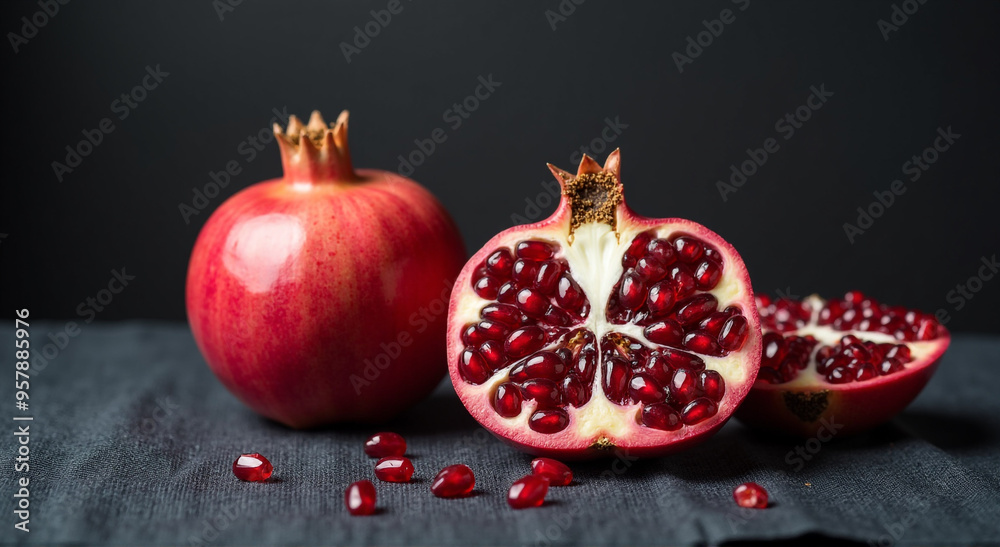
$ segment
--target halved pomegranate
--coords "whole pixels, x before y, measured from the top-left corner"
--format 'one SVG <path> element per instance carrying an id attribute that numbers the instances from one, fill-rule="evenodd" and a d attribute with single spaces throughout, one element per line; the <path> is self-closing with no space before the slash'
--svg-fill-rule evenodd
<path id="1" fill-rule="evenodd" d="M 898 306 L 888 306 L 853 290 L 841 299 L 826 301 L 814 295 L 801 301 L 785 298 L 775 300 L 763 295 L 756 297 L 764 332 L 761 368 L 756 382 L 737 414 L 740 420 L 752 426 L 812 437 L 822 428 L 830 429 L 829 433 L 846 434 L 862 431 L 889 420 L 909 404 L 929 381 L 950 341 L 949 332 L 934 316 Z"/>
<path id="2" fill-rule="evenodd" d="M 568 459 L 596 457 L 618 446 L 634 456 L 657 456 L 702 440 L 722 426 L 751 387 L 760 364 L 760 327 L 749 278 L 743 261 L 732 246 L 702 225 L 683 219 L 652 219 L 639 216 L 624 203 L 617 149 L 602 167 L 585 155 L 575 175 L 549 165 L 564 190 L 559 207 L 551 217 L 538 223 L 510 228 L 491 239 L 466 265 L 456 281 L 449 309 L 448 346 L 450 377 L 464 405 L 481 424 L 502 439 L 530 453 Z"/>

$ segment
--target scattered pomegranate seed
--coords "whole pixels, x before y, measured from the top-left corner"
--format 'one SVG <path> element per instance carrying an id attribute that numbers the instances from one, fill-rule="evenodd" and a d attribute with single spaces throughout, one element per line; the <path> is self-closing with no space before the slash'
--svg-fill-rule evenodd
<path id="1" fill-rule="evenodd" d="M 736 503 L 741 507 L 763 509 L 768 506 L 768 494 L 766 490 L 758 484 L 751 482 L 747 482 L 736 487 L 733 492 L 733 497 Z"/>
<path id="2" fill-rule="evenodd" d="M 540 475 L 529 475 L 514 482 L 509 491 L 507 500 L 509 505 L 515 509 L 520 509 L 540 506 L 543 502 L 548 491 L 550 482 L 547 477 Z"/>
<path id="3" fill-rule="evenodd" d="M 409 482 L 414 472 L 414 468 L 410 460 L 405 457 L 391 456 L 382 458 L 376 463 L 375 470 L 375 474 L 378 479 L 387 482 Z"/>
<path id="4" fill-rule="evenodd" d="M 233 472 L 236 477 L 242 481 L 255 482 L 260 482 L 265 481 L 273 474 L 273 468 L 271 463 L 263 456 L 258 453 L 242 454 L 233 464 Z"/>
<path id="5" fill-rule="evenodd" d="M 364 451 L 368 456 L 376 458 L 383 458 L 389 456 L 404 456 L 407 446 L 405 439 L 399 434 L 391 432 L 380 432 L 373 435 L 365 442 Z"/>
<path id="6" fill-rule="evenodd" d="M 537 458 L 531 461 L 531 466 L 533 474 L 546 477 L 549 481 L 551 486 L 565 486 L 572 483 L 573 477 L 571 469 L 563 463 L 553 459 L 547 458 Z"/>
<path id="7" fill-rule="evenodd" d="M 344 498 L 346 507 L 351 515 L 360 516 L 374 514 L 376 507 L 376 491 L 372 482 L 368 480 L 360 480 L 349 485 L 345 492 Z"/>
<path id="8" fill-rule="evenodd" d="M 451 498 L 467 496 L 473 490 L 475 483 L 475 479 L 473 471 L 467 466 L 463 464 L 456 464 L 444 468 L 435 476 L 430 487 L 431 491 L 435 496 L 443 498 Z"/>

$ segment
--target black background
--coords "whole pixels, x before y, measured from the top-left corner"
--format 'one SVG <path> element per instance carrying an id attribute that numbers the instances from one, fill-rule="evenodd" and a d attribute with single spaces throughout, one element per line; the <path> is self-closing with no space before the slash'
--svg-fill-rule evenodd
<path id="1" fill-rule="evenodd" d="M 106 286 L 114 268 L 136 277 L 97 318 L 184 318 L 183 288 L 187 259 L 200 226 L 225 197 L 255 182 L 280 175 L 277 146 L 272 142 L 251 162 L 237 147 L 270 123 L 273 107 L 304 117 L 319 108 L 332 120 L 342 107 L 351 109 L 351 141 L 355 166 L 392 169 L 438 126 L 449 136 L 411 175 L 438 195 L 462 229 L 470 254 L 518 215 L 538 220 L 555 208 L 551 203 L 536 215 L 525 207 L 546 189 L 548 161 L 570 170 L 572 153 L 600 136 L 608 118 L 627 125 L 597 159 L 619 145 L 623 151 L 623 177 L 632 208 L 648 216 L 682 216 L 704 223 L 734 244 L 748 263 L 756 291 L 834 294 L 857 288 L 887 302 L 949 312 L 952 330 L 999 331 L 1000 280 L 989 280 L 960 310 L 949 292 L 979 273 L 982 258 L 998 253 L 997 199 L 999 3 L 927 1 L 885 40 L 877 22 L 892 17 L 894 2 L 762 2 L 676 2 L 562 2 L 564 20 L 555 19 L 561 2 L 401 1 L 403 8 L 348 63 L 341 48 L 389 2 L 244 2 L 219 16 L 216 2 L 76 2 L 67 4 L 15 52 L 8 38 L 3 55 L 7 107 L 0 249 L 3 307 L 30 307 L 33 317 L 74 318 L 79 304 Z M 902 164 L 932 144 L 939 126 L 962 135 L 866 232 L 850 244 L 843 227 L 895 179 L 903 178 Z M 715 183 L 771 136 L 781 147 L 740 190 L 723 201 Z M 187 223 L 178 209 L 234 159 L 243 170 L 206 209 Z M 108 116 L 116 129 L 59 182 L 51 165 Z M 736 19 L 680 72 L 672 57 L 726 8 Z M 788 141 L 775 128 L 775 121 L 804 104 L 814 85 L 834 93 Z M 478 77 L 490 76 L 502 84 L 455 130 L 443 118 L 444 112 L 476 89 Z M 170 74 L 123 120 L 112 111 L 111 102 L 140 83 L 149 65 Z M 23 22 L 41 9 L 35 1 L 3 2 L 0 29 L 20 34 Z"/>

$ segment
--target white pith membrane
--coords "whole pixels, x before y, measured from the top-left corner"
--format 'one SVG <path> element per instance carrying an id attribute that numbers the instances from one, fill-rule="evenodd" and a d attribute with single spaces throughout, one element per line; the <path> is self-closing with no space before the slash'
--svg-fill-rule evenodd
<path id="1" fill-rule="evenodd" d="M 757 303 L 764 335 L 761 371 L 753 388 L 786 390 L 849 389 L 884 381 L 891 381 L 906 372 L 920 367 L 937 359 L 948 345 L 949 339 L 946 329 L 931 315 L 884 305 L 853 291 L 842 299 L 827 301 L 816 295 L 811 295 L 800 302 L 787 299 L 772 300 L 765 296 L 757 296 Z M 769 356 L 769 340 L 776 334 L 782 336 L 785 344 L 800 337 L 814 342 L 808 352 L 793 360 L 798 363 L 790 380 L 781 374 L 773 375 L 767 369 L 782 370 L 786 358 L 775 359 Z M 853 336 L 870 352 L 874 350 L 871 360 L 862 360 L 852 363 L 850 357 L 842 352 L 849 344 L 844 344 L 846 336 Z M 896 346 L 904 346 L 908 351 L 908 357 L 898 358 L 898 365 L 881 372 L 878 366 L 885 360 L 884 353 Z M 840 382 L 829 381 L 828 375 L 837 366 L 852 374 Z M 858 365 L 872 363 L 877 374 L 857 379 Z M 831 318 L 842 318 L 845 310 L 854 310 L 854 320 L 832 322 Z M 829 309 L 826 318 L 821 317 L 825 309 Z M 824 347 L 828 347 L 827 356 L 823 356 Z"/>
<path id="2" fill-rule="evenodd" d="M 664 445 L 714 429 L 727 419 L 748 390 L 756 372 L 756 358 L 761 348 L 751 289 L 742 261 L 726 242 L 699 224 L 681 219 L 648 219 L 635 216 L 623 203 L 617 207 L 615 227 L 605 222 L 584 222 L 571 231 L 566 196 L 554 216 L 525 230 L 511 229 L 492 239 L 466 267 L 457 282 L 449 318 L 449 340 L 458 340 L 466 326 L 482 321 L 481 313 L 484 307 L 498 300 L 479 297 L 472 287 L 476 280 L 476 271 L 492 252 L 505 247 L 515 255 L 518 242 L 545 241 L 556 249 L 552 261 L 565 261 L 569 276 L 578 284 L 589 304 L 589 312 L 581 319 L 577 318 L 565 329 L 569 333 L 581 328 L 593 333 L 597 352 L 597 367 L 590 388 L 590 399 L 579 407 L 567 403 L 558 406 L 569 415 L 568 425 L 560 431 L 545 433 L 533 430 L 528 426 L 529 418 L 538 410 L 546 407 L 525 396 L 518 415 L 504 418 L 489 404 L 499 385 L 509 382 L 510 371 L 539 352 L 565 347 L 569 334 L 547 342 L 542 348 L 507 364 L 478 385 L 463 378 L 455 371 L 466 345 L 460 342 L 448 348 L 453 381 L 462 383 L 459 393 L 476 419 L 493 431 L 516 432 L 515 442 L 542 449 L 602 448 Z M 717 312 L 733 305 L 738 306 L 749 324 L 742 348 L 732 351 L 720 351 L 723 355 L 703 355 L 679 344 L 667 346 L 651 342 L 644 334 L 645 324 L 617 324 L 608 318 L 608 305 L 625 270 L 622 259 L 635 237 L 645 233 L 667 241 L 680 235 L 693 237 L 717 252 L 723 266 L 718 283 L 709 290 L 696 290 L 692 295 L 708 293 L 718 299 Z M 645 404 L 638 402 L 619 404 L 608 399 L 602 385 L 605 363 L 601 342 L 610 332 L 624 335 L 640 343 L 649 350 L 672 349 L 695 355 L 705 362 L 705 371 L 717 371 L 723 379 L 725 391 L 717 405 L 719 411 L 697 422 L 669 431 L 643 426 L 638 419 Z"/>

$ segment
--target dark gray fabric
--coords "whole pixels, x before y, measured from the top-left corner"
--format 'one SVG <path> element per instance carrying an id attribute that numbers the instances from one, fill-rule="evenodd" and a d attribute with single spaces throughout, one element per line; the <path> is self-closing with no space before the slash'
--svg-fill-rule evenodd
<path id="1" fill-rule="evenodd" d="M 343 506 L 343 490 L 350 481 L 373 477 L 372 463 L 361 451 L 369 427 L 300 433 L 260 419 L 229 395 L 205 366 L 185 326 L 148 323 L 89 325 L 31 380 L 31 533 L 13 530 L 12 437 L 2 443 L 2 542 L 41 544 L 217 544 L 284 545 L 300 544 L 449 545 L 680 545 L 797 537 L 810 533 L 880 545 L 986 545 L 1000 542 L 1000 337 L 957 336 L 935 379 L 901 417 L 867 436 L 824 443 L 800 470 L 787 461 L 797 442 L 759 437 L 733 421 L 705 444 L 675 456 L 651 461 L 604 461 L 573 465 L 578 481 L 571 487 L 551 489 L 547 505 L 535 510 L 511 511 L 503 501 L 508 485 L 528 471 L 530 459 L 485 433 L 467 414 L 447 385 L 389 428 L 406 436 L 416 473 L 413 484 L 377 484 L 381 514 L 365 518 L 349 517 Z M 440 500 L 429 494 L 429 479 L 440 467 L 461 461 L 471 466 L 477 475 L 476 496 L 460 500 Z M 241 483 L 232 476 L 231 463 L 241 451 L 259 451 L 274 463 L 276 481 L 264 484 Z M 733 486 L 748 479 L 767 486 L 774 504 L 767 510 L 739 509 L 730 500 Z M 62 324 L 32 325 L 32 340 L 40 341 Z M 9 415 L 15 415 L 9 381 L 3 391 Z M 2 347 L 13 348 L 12 331 L 1 334 Z"/>

